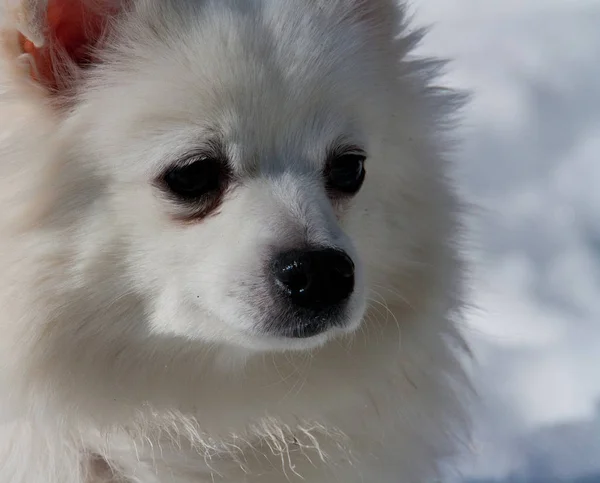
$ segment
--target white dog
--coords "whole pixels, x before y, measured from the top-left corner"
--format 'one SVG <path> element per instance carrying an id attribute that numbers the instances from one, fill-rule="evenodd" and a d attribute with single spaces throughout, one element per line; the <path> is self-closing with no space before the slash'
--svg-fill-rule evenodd
<path id="1" fill-rule="evenodd" d="M 404 9 L 391 0 L 6 0 L 0 41 L 0 483 L 284 483 L 426 482 L 438 476 L 444 459 L 453 453 L 466 425 L 462 401 L 468 386 L 459 360 L 466 349 L 457 330 L 461 303 L 462 270 L 458 254 L 458 204 L 447 180 L 448 129 L 458 96 L 432 85 L 438 63 L 408 57 L 422 33 L 406 28 Z"/>

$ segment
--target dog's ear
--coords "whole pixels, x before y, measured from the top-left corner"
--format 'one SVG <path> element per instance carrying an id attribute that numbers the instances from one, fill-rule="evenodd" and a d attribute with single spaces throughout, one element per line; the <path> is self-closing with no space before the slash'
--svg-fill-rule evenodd
<path id="1" fill-rule="evenodd" d="M 31 77 L 45 88 L 53 92 L 60 92 L 71 87 L 80 75 L 81 70 L 93 63 L 93 51 L 104 38 L 110 19 L 119 13 L 123 7 L 125 0 L 4 0 L 7 4 L 6 12 L 8 17 L 9 28 L 14 28 L 18 36 L 19 60 L 27 62 Z"/>

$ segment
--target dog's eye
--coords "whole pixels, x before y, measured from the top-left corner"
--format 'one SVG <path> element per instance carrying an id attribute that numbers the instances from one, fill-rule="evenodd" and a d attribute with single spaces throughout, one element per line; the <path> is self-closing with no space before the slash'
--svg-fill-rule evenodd
<path id="1" fill-rule="evenodd" d="M 363 183 L 366 173 L 364 165 L 367 157 L 361 152 L 351 152 L 332 157 L 326 170 L 327 182 L 328 189 L 345 194 L 354 194 L 359 190 Z"/>
<path id="2" fill-rule="evenodd" d="M 184 201 L 195 201 L 200 200 L 208 194 L 219 191 L 226 176 L 224 165 L 220 159 L 206 158 L 201 158 L 187 165 L 172 167 L 165 173 L 163 179 L 166 186 L 170 192 L 178 198 Z"/>

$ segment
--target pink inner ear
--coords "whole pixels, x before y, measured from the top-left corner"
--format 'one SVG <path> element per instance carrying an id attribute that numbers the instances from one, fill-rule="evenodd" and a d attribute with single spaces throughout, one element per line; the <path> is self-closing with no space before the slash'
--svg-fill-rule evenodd
<path id="1" fill-rule="evenodd" d="M 57 63 L 69 61 L 81 66 L 91 62 L 90 52 L 100 39 L 106 26 L 109 15 L 117 13 L 114 8 L 101 12 L 97 9 L 90 7 L 85 0 L 49 0 L 46 16 L 46 42 L 42 47 L 38 48 L 30 41 L 23 36 L 21 40 L 22 50 L 32 56 L 35 67 L 32 72 L 32 77 L 54 91 L 59 88 L 59 74 L 67 69 Z"/>

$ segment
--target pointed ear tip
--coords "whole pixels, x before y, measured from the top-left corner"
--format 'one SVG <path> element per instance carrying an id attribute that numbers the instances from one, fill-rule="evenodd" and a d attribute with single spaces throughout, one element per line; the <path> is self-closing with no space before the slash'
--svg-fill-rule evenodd
<path id="1" fill-rule="evenodd" d="M 71 82 L 62 75 L 68 71 L 74 73 L 78 65 L 89 63 L 89 52 L 101 38 L 108 18 L 117 11 L 107 7 L 124 4 L 123 0 L 0 0 L 5 2 L 11 2 L 11 13 L 7 22 L 10 29 L 14 29 L 18 34 L 18 48 L 23 55 L 27 55 L 29 60 L 33 65 L 31 76 L 33 80 L 53 90 L 59 85 L 62 79 L 67 83 Z M 99 7 L 107 6 L 106 12 Z"/>
<path id="2" fill-rule="evenodd" d="M 3 19 L 3 26 L 8 29 L 13 29 L 23 34 L 29 39 L 39 48 L 44 44 L 44 28 L 46 12 L 46 6 L 49 0 L 3 0 L 3 4 L 0 9 Z"/>

